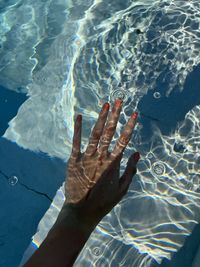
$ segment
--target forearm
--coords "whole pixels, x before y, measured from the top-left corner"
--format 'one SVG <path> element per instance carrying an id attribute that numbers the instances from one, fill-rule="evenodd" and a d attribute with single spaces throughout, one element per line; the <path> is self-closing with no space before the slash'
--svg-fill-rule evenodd
<path id="1" fill-rule="evenodd" d="M 56 222 L 52 228 L 49 232 L 46 238 L 38 249 L 24 266 L 25 267 L 61 267 L 71 267 L 75 261 L 78 255 L 82 249 L 96 225 L 88 222 L 83 221 L 78 214 L 74 210 L 67 206 L 63 206 L 63 207 L 58 217 Z"/>

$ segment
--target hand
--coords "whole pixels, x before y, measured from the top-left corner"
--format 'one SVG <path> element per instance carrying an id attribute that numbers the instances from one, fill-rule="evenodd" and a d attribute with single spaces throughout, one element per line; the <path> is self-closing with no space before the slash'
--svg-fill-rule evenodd
<path id="1" fill-rule="evenodd" d="M 121 199 L 127 191 L 132 179 L 136 172 L 136 165 L 139 158 L 139 153 L 137 152 L 130 157 L 123 175 L 119 179 L 120 171 L 120 162 L 124 151 L 131 137 L 137 118 L 137 114 L 135 111 L 131 116 L 115 146 L 112 152 L 107 151 L 115 133 L 121 110 L 123 101 L 121 99 L 117 99 L 108 117 L 109 109 L 109 104 L 105 103 L 100 113 L 96 124 L 92 131 L 87 149 L 84 153 L 80 153 L 82 119 L 81 115 L 77 116 L 75 124 L 72 151 L 68 164 L 68 177 L 66 178 L 65 191 L 66 200 L 64 205 L 69 205 L 79 211 L 82 217 L 88 219 L 97 224 Z M 107 117 L 109 118 L 106 124 Z"/>

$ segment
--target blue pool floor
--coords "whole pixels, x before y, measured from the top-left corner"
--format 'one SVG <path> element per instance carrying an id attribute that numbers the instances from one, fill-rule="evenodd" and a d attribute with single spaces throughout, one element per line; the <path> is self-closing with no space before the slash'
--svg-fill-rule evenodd
<path id="1" fill-rule="evenodd" d="M 31 237 L 35 234 L 39 222 L 50 205 L 53 198 L 57 190 L 62 184 L 65 178 L 65 164 L 62 160 L 55 158 L 51 158 L 42 153 L 37 153 L 21 148 L 16 144 L 0 137 L 0 196 L 1 206 L 0 219 L 1 223 L 0 228 L 0 267 L 17 267 L 20 262 L 24 252 L 30 243 Z M 183 119 L 185 114 L 194 106 L 200 103 L 200 92 L 199 88 L 200 66 L 198 66 L 188 78 L 186 82 L 184 90 L 182 94 L 177 91 L 170 95 L 167 101 L 160 98 L 156 103 L 151 92 L 144 96 L 138 107 L 140 113 L 144 115 L 141 117 L 142 123 L 145 127 L 143 133 L 149 135 L 150 127 L 149 118 L 156 118 L 162 133 L 167 134 L 169 130 L 175 129 L 177 124 Z M 192 263 L 200 246 L 200 225 L 197 225 L 193 231 L 192 235 L 187 238 L 184 246 L 176 253 L 171 261 L 165 260 L 159 267 L 192 267 Z M 8 122 L 15 116 L 19 107 L 26 99 L 26 95 L 15 93 L 0 87 L 0 102 L 1 106 L 0 121 L 1 137 L 8 126 Z M 15 186 L 9 185 L 8 178 L 15 175 L 19 180 Z M 181 101 L 182 105 L 178 105 Z"/>
<path id="2" fill-rule="evenodd" d="M 0 142 L 0 172 L 0 196 L 1 206 L 0 219 L 1 223 L 0 228 L 0 267 L 18 267 L 24 252 L 30 243 L 31 237 L 35 234 L 39 222 L 50 205 L 51 201 L 43 194 L 45 194 L 52 200 L 58 188 L 62 185 L 65 175 L 65 165 L 60 159 L 50 158 L 43 154 L 37 154 L 19 147 L 19 146 L 1 137 Z M 191 267 L 195 256 L 200 245 L 200 225 L 197 225 L 194 230 L 191 236 L 186 239 L 185 245 L 181 248 L 179 252 L 174 255 L 172 261 L 165 260 L 160 267 Z M 10 185 L 6 177 L 9 177 L 15 174 L 19 180 L 15 186 Z M 155 267 L 160 266 L 155 264 Z"/>
<path id="3" fill-rule="evenodd" d="M 31 237 L 35 234 L 39 222 L 50 205 L 53 198 L 57 190 L 63 183 L 65 175 L 65 164 L 59 159 L 52 159 L 43 154 L 36 154 L 28 150 L 24 150 L 15 144 L 1 137 L 0 142 L 0 172 L 0 198 L 1 206 L 0 219 L 1 223 L 0 228 L 0 267 L 18 267 L 24 252 L 31 241 Z M 7 178 L 14 175 L 19 179 L 15 186 L 10 185 Z"/>
<path id="4" fill-rule="evenodd" d="M 25 94 L 19 93 L 9 90 L 4 87 L 0 85 L 0 129 L 0 136 L 2 136 L 8 127 L 8 124 L 10 120 L 16 116 L 18 110 L 21 105 L 27 98 L 27 97 Z"/>

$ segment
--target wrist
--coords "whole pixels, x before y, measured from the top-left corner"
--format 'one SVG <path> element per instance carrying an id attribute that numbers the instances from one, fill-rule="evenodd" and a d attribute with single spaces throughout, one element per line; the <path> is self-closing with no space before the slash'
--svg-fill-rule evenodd
<path id="1" fill-rule="evenodd" d="M 55 223 L 49 232 L 47 236 L 39 248 L 36 252 L 31 258 L 28 262 L 26 266 L 47 266 L 51 267 L 58 266 L 62 266 L 71 267 L 75 261 L 78 255 L 84 246 L 95 227 L 95 225 L 89 223 L 81 218 L 79 211 L 73 208 L 72 206 L 64 204 L 61 210 Z"/>
<path id="2" fill-rule="evenodd" d="M 51 229 L 50 232 L 57 230 L 61 231 L 65 231 L 65 229 L 71 229 L 72 231 L 75 230 L 80 233 L 86 238 L 88 238 L 92 231 L 94 230 L 98 223 L 95 222 L 86 216 L 84 216 L 83 212 L 79 208 L 74 205 L 64 203 L 63 207 L 62 207 L 60 212 L 55 223 Z"/>

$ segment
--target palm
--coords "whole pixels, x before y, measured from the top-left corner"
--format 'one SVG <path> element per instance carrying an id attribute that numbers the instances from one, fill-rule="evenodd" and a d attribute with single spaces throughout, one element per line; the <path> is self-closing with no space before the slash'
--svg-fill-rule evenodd
<path id="1" fill-rule="evenodd" d="M 83 199 L 94 186 L 103 174 L 108 169 L 112 162 L 111 156 L 109 156 L 101 160 L 97 152 L 92 157 L 88 157 L 83 154 L 79 160 L 75 162 L 69 160 L 68 169 L 68 178 L 66 184 L 66 195 L 69 203 L 76 203 Z M 113 191 L 116 184 L 119 179 L 119 170 L 120 166 L 119 165 L 112 171 L 107 179 L 107 183 L 112 185 L 111 189 Z"/>

